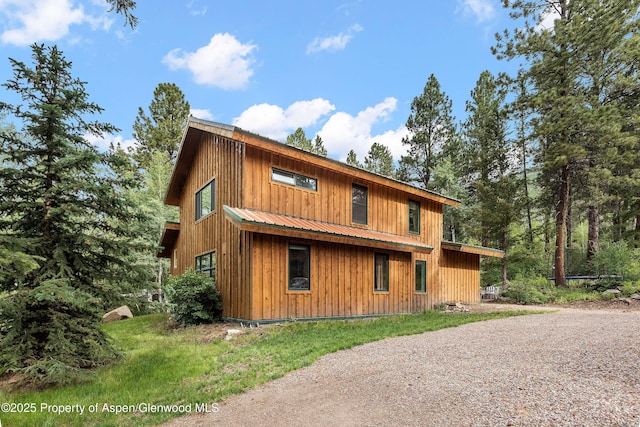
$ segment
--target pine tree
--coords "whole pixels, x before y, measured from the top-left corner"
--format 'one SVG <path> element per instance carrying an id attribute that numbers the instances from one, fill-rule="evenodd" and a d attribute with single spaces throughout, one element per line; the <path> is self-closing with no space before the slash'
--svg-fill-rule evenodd
<path id="1" fill-rule="evenodd" d="M 456 133 L 452 111 L 452 103 L 448 96 L 443 92 L 436 77 L 432 74 L 428 79 L 422 94 L 414 98 L 411 105 L 411 113 L 406 123 L 410 136 L 403 138 L 402 143 L 408 146 L 408 155 L 400 158 L 400 176 L 405 180 L 426 189 L 430 189 L 430 183 L 434 169 L 442 157 L 448 155 L 448 147 L 455 141 Z"/>
<path id="2" fill-rule="evenodd" d="M 116 173 L 122 166 L 122 158 L 98 152 L 85 138 L 86 134 L 99 135 L 116 131 L 112 125 L 87 119 L 103 110 L 98 105 L 89 101 L 84 82 L 71 76 L 71 64 L 57 48 L 32 45 L 33 68 L 11 58 L 14 76 L 2 85 L 22 98 L 22 105 L 0 104 L 0 109 L 23 123 L 22 133 L 1 131 L 0 140 L 4 157 L 0 177 L 2 184 L 0 198 L 0 241 L 8 238 L 37 264 L 21 277 L 0 281 L 0 290 L 9 294 L 0 300 L 0 328 L 3 332 L 0 343 L 0 369 L 18 374 L 27 382 L 44 384 L 67 383 L 83 377 L 94 367 L 106 364 L 118 356 L 99 327 L 103 302 L 120 292 L 119 278 L 126 274 L 130 278 L 137 271 L 126 262 L 133 248 L 131 225 L 144 220 L 123 195 L 128 184 Z"/>
<path id="3" fill-rule="evenodd" d="M 348 154 L 346 159 L 346 163 L 352 166 L 353 166 L 361 168 L 364 166 L 357 160 L 357 155 L 353 149 L 351 149 Z"/>
<path id="4" fill-rule="evenodd" d="M 142 168 L 146 168 L 150 163 L 152 153 L 159 151 L 164 152 L 172 163 L 176 158 L 184 127 L 190 112 L 190 104 L 185 100 L 185 96 L 178 86 L 172 83 L 160 83 L 154 91 L 154 97 L 149 107 L 150 116 L 146 115 L 140 106 L 133 127 L 133 135 L 138 144 L 133 153 L 134 158 Z"/>
<path id="5" fill-rule="evenodd" d="M 394 175 L 395 170 L 393 162 L 393 157 L 389 148 L 382 144 L 374 142 L 371 147 L 364 161 L 364 167 L 371 172 L 381 175 L 391 177 Z"/>
<path id="6" fill-rule="evenodd" d="M 323 141 L 320 135 L 316 135 L 316 137 L 314 141 L 314 146 L 312 151 L 317 154 L 321 156 L 326 157 L 328 153 L 327 152 L 326 148 L 324 146 Z"/>
<path id="7" fill-rule="evenodd" d="M 522 70 L 524 77 L 532 83 L 533 89 L 527 100 L 529 106 L 535 109 L 536 117 L 533 123 L 535 137 L 540 141 L 539 161 L 542 166 L 540 177 L 549 194 L 554 194 L 551 203 L 555 209 L 556 237 L 554 261 L 556 286 L 566 286 L 565 265 L 565 248 L 570 242 L 571 196 L 576 195 L 591 203 L 589 216 L 594 233 L 591 239 L 591 251 L 596 250 L 596 231 L 600 215 L 597 206 L 605 202 L 607 179 L 614 156 L 604 155 L 602 149 L 607 145 L 617 145 L 620 128 L 625 125 L 618 119 L 620 111 L 609 102 L 612 89 L 628 76 L 637 83 L 637 58 L 637 50 L 638 0 L 607 2 L 596 0 L 547 0 L 536 2 L 521 0 L 503 0 L 504 6 L 511 9 L 511 17 L 525 21 L 525 27 L 499 35 L 494 52 L 501 58 L 512 59 L 520 56 L 528 62 L 528 69 Z M 541 28 L 541 22 L 550 15 L 557 16 L 552 28 Z M 623 54 L 630 51 L 636 52 L 630 56 Z"/>
<path id="8" fill-rule="evenodd" d="M 474 214 L 469 218 L 477 221 L 476 235 L 483 246 L 496 245 L 506 252 L 510 246 L 510 228 L 518 213 L 518 189 L 520 185 L 511 167 L 510 160 L 514 154 L 507 137 L 507 111 L 505 107 L 505 94 L 498 82 L 490 72 L 484 71 L 480 75 L 466 108 L 468 116 L 463 126 L 465 138 L 463 152 L 466 160 L 464 170 L 472 189 Z M 507 278 L 507 258 L 504 257 L 502 267 L 502 281 L 505 286 Z"/>
<path id="9" fill-rule="evenodd" d="M 327 151 L 324 145 L 321 137 L 317 135 L 314 141 L 307 138 L 305 133 L 303 129 L 299 127 L 291 134 L 287 136 L 286 140 L 286 144 L 297 148 L 306 151 L 325 157 L 327 156 Z"/>

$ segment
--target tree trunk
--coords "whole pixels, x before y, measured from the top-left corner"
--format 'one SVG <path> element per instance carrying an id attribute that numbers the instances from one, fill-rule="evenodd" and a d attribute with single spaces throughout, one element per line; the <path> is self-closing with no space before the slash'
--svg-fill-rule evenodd
<path id="1" fill-rule="evenodd" d="M 507 229 L 503 230 L 501 250 L 505 251 L 505 255 L 502 259 L 502 284 L 503 288 L 506 287 L 507 283 L 507 261 L 506 254 L 508 243 L 509 233 L 508 226 Z"/>
<path id="2" fill-rule="evenodd" d="M 569 249 L 571 248 L 572 238 L 573 225 L 572 220 L 572 203 L 570 191 L 569 191 L 567 203 L 567 207 L 566 228 L 566 248 Z"/>
<path id="3" fill-rule="evenodd" d="M 567 220 L 569 199 L 570 183 L 570 176 L 569 165 L 563 165 L 561 171 L 561 179 L 558 202 L 556 206 L 556 243 L 554 261 L 554 275 L 556 287 L 566 287 L 565 264 L 565 252 L 566 240 L 565 229 Z"/>
<path id="4" fill-rule="evenodd" d="M 595 206 L 590 206 L 588 210 L 588 232 L 587 255 L 587 261 L 590 262 L 593 258 L 595 254 L 599 249 L 599 242 L 600 220 L 600 212 L 599 207 Z"/>
<path id="5" fill-rule="evenodd" d="M 526 156 L 523 156 L 523 169 L 525 205 L 527 216 L 528 226 L 528 230 L 527 234 L 529 243 L 533 243 L 533 231 L 532 222 L 531 205 L 529 197 L 528 180 L 527 173 L 526 160 Z"/>

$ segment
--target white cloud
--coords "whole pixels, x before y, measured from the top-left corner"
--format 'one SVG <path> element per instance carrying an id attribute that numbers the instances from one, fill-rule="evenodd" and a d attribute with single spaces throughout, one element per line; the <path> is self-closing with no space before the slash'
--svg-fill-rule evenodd
<path id="1" fill-rule="evenodd" d="M 0 5 L 0 17 L 4 15 L 5 29 L 0 36 L 2 43 L 20 46 L 25 46 L 35 42 L 44 41 L 56 41 L 65 37 L 69 34 L 71 25 L 80 25 L 86 23 L 90 25 L 92 30 L 102 29 L 107 32 L 113 23 L 113 18 L 106 15 L 107 5 L 103 2 L 98 6 L 94 1 L 93 6 L 97 6 L 101 13 L 96 16 L 86 13 L 83 5 L 76 6 L 69 0 L 1 0 Z"/>
<path id="2" fill-rule="evenodd" d="M 197 1 L 191 1 L 187 4 L 187 8 L 192 16 L 202 16 L 206 15 L 207 11 L 207 5 L 199 7 L 201 6 L 196 5 Z"/>
<path id="3" fill-rule="evenodd" d="M 205 120 L 213 120 L 214 118 L 213 114 L 210 111 L 206 109 L 193 109 L 193 107 L 190 111 L 190 115 L 197 118 Z"/>
<path id="4" fill-rule="evenodd" d="M 542 13 L 540 22 L 536 25 L 535 29 L 539 32 L 546 30 L 553 30 L 555 26 L 555 21 L 560 18 L 560 13 L 552 6 L 550 6 Z"/>
<path id="5" fill-rule="evenodd" d="M 495 17 L 496 11 L 492 0 L 458 0 L 458 6 L 457 11 L 462 10 L 465 16 L 472 15 L 476 17 L 478 22 L 482 22 L 487 21 Z"/>
<path id="6" fill-rule="evenodd" d="M 0 3 L 0 12 L 8 18 L 7 28 L 0 37 L 3 43 L 21 46 L 28 45 L 37 41 L 55 41 L 67 35 L 72 24 L 80 24 L 86 19 L 82 6 L 76 8 L 67 0 L 6 0 Z"/>
<path id="7" fill-rule="evenodd" d="M 233 36 L 227 33 L 218 33 L 213 36 L 208 45 L 199 48 L 194 52 L 186 52 L 181 49 L 171 50 L 161 61 L 172 70 L 186 69 L 191 72 L 196 83 L 230 90 L 244 88 L 255 71 L 251 68 L 254 61 L 250 54 L 259 47 L 253 44 L 242 44 Z"/>
<path id="8" fill-rule="evenodd" d="M 309 101 L 297 101 L 285 109 L 279 106 L 265 103 L 251 106 L 246 110 L 242 112 L 240 116 L 233 119 L 233 124 L 246 130 L 260 134 L 283 142 L 289 134 L 299 127 L 303 128 L 309 126 L 314 125 L 324 116 L 335 110 L 335 107 L 328 101 L 321 98 L 317 98 Z"/>
<path id="9" fill-rule="evenodd" d="M 399 160 L 400 156 L 407 153 L 401 142 L 402 138 L 408 133 L 404 126 L 376 135 L 372 134 L 372 127 L 379 122 L 384 122 L 397 107 L 397 99 L 390 97 L 381 102 L 358 113 L 355 117 L 345 112 L 339 112 L 332 115 L 319 132 L 325 146 L 330 154 L 342 160 L 346 159 L 348 152 L 353 149 L 362 163 L 372 144 L 376 142 L 386 145 L 392 153 L 395 160 Z"/>
<path id="10" fill-rule="evenodd" d="M 120 145 L 122 149 L 126 150 L 131 147 L 134 147 L 138 142 L 134 139 L 124 139 L 122 135 L 102 135 L 101 137 L 90 134 L 86 134 L 84 137 L 86 141 L 95 146 L 99 151 L 104 152 L 108 151 L 112 142 L 114 146 Z"/>
<path id="11" fill-rule="evenodd" d="M 329 51 L 333 52 L 343 50 L 352 38 L 354 34 L 363 30 L 362 26 L 356 24 L 351 26 L 346 33 L 341 33 L 335 36 L 323 38 L 316 37 L 307 47 L 306 53 L 309 54 L 325 51 Z"/>
<path id="12" fill-rule="evenodd" d="M 396 129 L 386 131 L 380 134 L 372 134 L 373 125 L 386 121 L 397 108 L 397 99 L 390 97 L 373 106 L 367 108 L 353 116 L 345 112 L 334 112 L 318 132 L 330 156 L 344 161 L 349 151 L 353 149 L 362 163 L 373 143 L 377 142 L 386 145 L 390 150 L 395 160 L 399 160 L 401 155 L 406 155 L 406 149 L 402 144 L 402 138 L 408 134 L 407 128 L 403 125 Z M 316 125 L 321 118 L 333 112 L 335 108 L 329 101 L 319 98 L 309 101 L 297 101 L 285 109 L 279 106 L 266 103 L 252 106 L 246 110 L 238 117 L 233 120 L 233 124 L 251 132 L 282 141 L 298 127 L 304 128 Z M 307 132 L 307 137 L 312 139 L 316 136 Z"/>

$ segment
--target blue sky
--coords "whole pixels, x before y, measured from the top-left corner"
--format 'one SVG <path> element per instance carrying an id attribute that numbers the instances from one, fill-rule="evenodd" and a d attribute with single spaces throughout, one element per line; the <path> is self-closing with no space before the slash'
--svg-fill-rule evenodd
<path id="1" fill-rule="evenodd" d="M 299 126 L 311 137 L 320 134 L 331 157 L 343 160 L 350 149 L 354 149 L 362 161 L 373 141 L 388 145 L 396 160 L 405 152 L 401 142 L 412 99 L 421 93 L 430 74 L 434 74 L 453 103 L 454 114 L 459 122 L 465 115 L 465 104 L 482 70 L 513 72 L 514 64 L 496 60 L 490 52 L 495 33 L 514 25 L 498 0 L 447 0 L 397 1 L 370 0 L 338 1 L 137 0 L 138 27 L 134 30 L 124 26 L 123 16 L 106 13 L 107 6 L 99 0 L 0 0 L 0 82 L 5 82 L 13 75 L 8 58 L 31 63 L 30 43 L 56 44 L 73 63 L 72 74 L 86 82 L 90 98 L 105 109 L 100 118 L 122 129 L 119 133 L 94 142 L 102 146 L 113 140 L 132 145 L 132 127 L 139 106 L 147 110 L 157 84 L 165 82 L 177 83 L 191 105 L 193 116 L 234 125 L 282 141 Z"/>

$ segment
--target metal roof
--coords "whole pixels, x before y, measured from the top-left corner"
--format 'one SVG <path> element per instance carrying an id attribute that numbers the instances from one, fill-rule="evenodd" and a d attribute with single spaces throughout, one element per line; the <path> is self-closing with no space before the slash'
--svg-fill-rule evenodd
<path id="1" fill-rule="evenodd" d="M 492 248 L 485 247 L 472 245 L 457 242 L 441 241 L 441 249 L 447 250 L 461 252 L 493 257 L 502 258 L 504 257 L 505 253 L 504 251 Z"/>
<path id="2" fill-rule="evenodd" d="M 431 252 L 434 248 L 410 237 L 381 232 L 362 228 L 295 217 L 274 213 L 250 209 L 234 208 L 224 205 L 223 209 L 226 217 L 242 230 L 303 239 L 316 240 L 355 245 L 406 252 Z"/>

